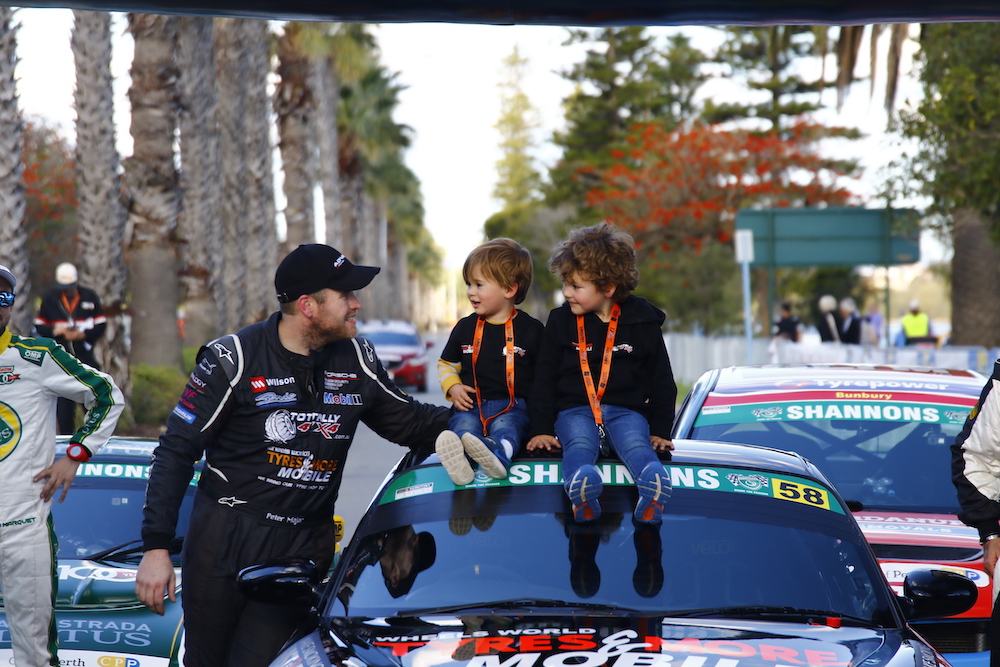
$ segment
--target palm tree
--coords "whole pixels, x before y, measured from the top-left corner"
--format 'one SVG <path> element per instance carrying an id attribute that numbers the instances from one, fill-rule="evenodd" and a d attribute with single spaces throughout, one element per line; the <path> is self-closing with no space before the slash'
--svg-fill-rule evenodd
<path id="1" fill-rule="evenodd" d="M 286 225 L 285 253 L 301 244 L 315 242 L 313 192 L 315 184 L 316 165 L 314 147 L 316 103 L 311 85 L 311 64 L 309 54 L 302 44 L 304 27 L 302 23 L 293 21 L 287 23 L 277 41 L 279 81 L 274 96 L 274 107 L 277 118 L 279 141 L 284 176 L 283 187 L 286 203 L 284 214 Z"/>
<path id="2" fill-rule="evenodd" d="M 248 203 L 246 197 L 249 181 L 245 166 L 247 157 L 245 108 L 247 103 L 246 81 L 249 75 L 249 66 L 242 42 L 243 23 L 247 19 L 215 18 L 216 83 L 218 94 L 218 121 L 220 132 L 220 154 L 222 187 L 221 226 L 221 253 L 224 257 L 223 285 L 225 293 L 236 296 L 243 293 L 248 275 L 245 257 Z M 235 331 L 244 325 L 247 313 L 246 300 L 240 297 L 226 300 L 223 327 L 226 331 Z"/>
<path id="3" fill-rule="evenodd" d="M 990 226 L 982 213 L 973 206 L 960 206 L 950 211 L 948 225 L 953 250 L 951 284 L 952 306 L 952 340 L 953 344 L 994 346 L 998 340 L 998 318 L 993 309 L 983 309 L 982 304 L 1000 301 L 1000 280 L 994 268 L 1000 264 L 1000 251 L 990 232 Z M 837 49 L 838 89 L 842 98 L 853 79 L 853 73 L 862 40 L 863 26 L 842 27 Z M 910 24 L 892 24 L 888 57 L 886 63 L 886 110 L 893 116 L 899 80 L 899 69 L 903 44 L 910 34 Z M 882 26 L 872 26 L 870 41 L 872 84 L 873 88 L 877 70 L 875 55 L 877 42 L 882 32 Z"/>
<path id="4" fill-rule="evenodd" d="M 343 247 L 341 241 L 343 234 L 340 208 L 338 136 L 337 112 L 340 98 L 340 78 L 337 71 L 337 60 L 331 55 L 322 55 L 312 61 L 311 84 L 316 102 L 316 141 L 318 148 L 318 174 L 322 190 L 326 244 L 339 248 Z"/>
<path id="5" fill-rule="evenodd" d="M 111 18 L 110 13 L 74 10 L 74 25 L 71 41 L 76 73 L 74 103 L 76 114 L 76 180 L 77 212 L 80 228 L 80 269 L 82 281 L 96 291 L 102 302 L 108 322 L 104 337 L 98 342 L 96 353 L 103 369 L 109 373 L 127 396 L 131 394 L 131 382 L 128 363 L 129 352 L 124 319 L 124 306 L 127 294 L 123 243 L 127 213 L 121 195 L 120 157 L 115 144 L 112 65 Z"/>
<path id="6" fill-rule="evenodd" d="M 177 42 L 178 65 L 181 75 L 179 82 L 180 108 L 181 185 L 184 193 L 183 212 L 179 219 L 177 236 L 183 242 L 179 245 L 181 262 L 181 295 L 185 311 L 185 336 L 192 344 L 199 345 L 220 335 L 226 296 L 221 280 L 224 270 L 223 255 L 214 251 L 216 240 L 220 238 L 221 181 L 219 151 L 219 131 L 216 119 L 215 57 L 213 48 L 214 30 L 212 17 L 184 16 L 178 19 Z"/>
<path id="7" fill-rule="evenodd" d="M 309 23 L 304 34 L 304 44 L 311 56 L 312 66 L 311 84 L 316 105 L 316 141 L 318 148 L 318 171 L 323 197 L 326 242 L 350 254 L 345 246 L 345 232 L 341 205 L 339 151 L 339 123 L 340 91 L 342 85 L 354 83 L 368 68 L 371 53 L 375 46 L 374 40 L 364 24 L 335 24 Z"/>
<path id="8" fill-rule="evenodd" d="M 23 123 L 18 103 L 15 78 L 17 25 L 12 25 L 13 11 L 10 7 L 0 7 L 0 262 L 9 268 L 19 281 L 16 292 L 25 295 L 30 293 L 30 282 L 28 276 L 28 259 L 25 247 L 27 234 L 24 225 L 24 213 L 25 209 L 22 152 L 23 141 L 22 137 Z M 30 299 L 23 298 L 15 301 L 9 326 L 13 332 L 26 335 L 31 333 L 32 316 Z"/>
<path id="9" fill-rule="evenodd" d="M 179 175 L 176 168 L 174 149 L 175 132 L 178 125 L 178 73 L 175 52 L 177 18 L 172 16 L 130 13 L 127 21 L 135 44 L 129 95 L 132 111 L 131 133 L 133 138 L 133 155 L 125 161 L 125 180 L 130 198 L 128 250 L 133 313 L 131 359 L 133 363 L 182 367 L 181 343 L 177 323 L 179 299 L 179 268 L 175 237 L 180 206 Z"/>
<path id="10" fill-rule="evenodd" d="M 344 97 L 341 138 L 342 164 L 346 166 L 341 191 L 350 198 L 345 219 L 354 225 L 355 253 L 359 261 L 384 266 L 388 264 L 389 235 L 393 232 L 389 222 L 388 202 L 391 194 L 404 188 L 403 180 L 406 168 L 402 166 L 401 151 L 410 144 L 411 128 L 395 122 L 392 117 L 402 87 L 396 82 L 397 74 L 391 74 L 373 60 L 368 72 L 349 88 L 350 94 Z M 400 295 L 407 294 L 408 275 L 392 275 L 386 266 L 386 279 L 374 282 L 368 291 L 370 305 L 366 317 L 388 317 L 389 304 Z"/>
<path id="11" fill-rule="evenodd" d="M 267 80 L 270 72 L 269 34 L 266 21 L 245 20 L 242 24 L 242 39 L 248 63 L 246 83 L 246 164 L 248 179 L 247 201 L 247 226 L 249 237 L 255 241 L 245 248 L 246 260 L 254 269 L 246 277 L 248 309 L 247 322 L 264 319 L 276 306 L 273 278 L 278 262 L 279 250 L 275 220 L 276 215 L 273 176 L 273 145 L 271 139 L 271 102 L 267 93 Z"/>

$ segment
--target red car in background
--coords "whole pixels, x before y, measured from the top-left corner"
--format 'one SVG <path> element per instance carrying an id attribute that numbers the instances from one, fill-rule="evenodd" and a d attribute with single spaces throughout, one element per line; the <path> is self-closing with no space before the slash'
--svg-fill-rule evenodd
<path id="1" fill-rule="evenodd" d="M 383 364 L 394 382 L 401 387 L 414 388 L 420 392 L 427 392 L 428 368 L 427 351 L 433 342 L 423 340 L 414 324 L 399 320 L 372 320 L 358 323 L 359 336 L 370 340 Z"/>
<path id="2" fill-rule="evenodd" d="M 988 664 L 990 647 L 986 633 L 992 607 L 992 585 L 982 566 L 983 551 L 976 531 L 959 521 L 957 494 L 951 480 L 950 448 L 985 385 L 986 377 L 973 371 L 850 364 L 793 364 L 719 368 L 704 373 L 684 400 L 675 424 L 674 437 L 759 445 L 798 453 L 819 468 L 837 486 L 873 549 L 891 587 L 899 595 L 907 572 L 919 569 L 945 569 L 962 574 L 975 582 L 980 595 L 973 609 L 953 617 L 914 621 L 914 628 L 956 667 Z"/>

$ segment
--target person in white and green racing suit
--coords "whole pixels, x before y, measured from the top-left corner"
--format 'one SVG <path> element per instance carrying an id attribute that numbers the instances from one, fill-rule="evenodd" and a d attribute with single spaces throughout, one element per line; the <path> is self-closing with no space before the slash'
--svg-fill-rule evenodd
<path id="1" fill-rule="evenodd" d="M 109 376 L 81 363 L 51 339 L 20 337 L 8 329 L 17 281 L 9 269 L 0 265 L 0 481 L 0 586 L 17 667 L 58 666 L 56 625 L 54 615 L 57 543 L 50 512 L 53 497 L 61 490 L 60 503 L 64 500 L 79 466 L 104 445 L 113 432 L 124 405 L 123 395 Z M 56 407 L 59 396 L 84 404 L 88 410 L 83 424 L 73 434 L 66 455 L 56 460 Z"/>

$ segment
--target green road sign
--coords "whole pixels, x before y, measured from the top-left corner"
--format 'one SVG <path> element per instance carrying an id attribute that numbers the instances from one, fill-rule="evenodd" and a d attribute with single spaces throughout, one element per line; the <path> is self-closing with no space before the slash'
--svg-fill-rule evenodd
<path id="1" fill-rule="evenodd" d="M 737 212 L 736 229 L 753 231 L 753 268 L 875 265 L 884 266 L 915 263 L 920 260 L 918 216 L 915 211 L 907 209 L 814 208 L 780 208 L 755 210 L 745 209 Z"/>

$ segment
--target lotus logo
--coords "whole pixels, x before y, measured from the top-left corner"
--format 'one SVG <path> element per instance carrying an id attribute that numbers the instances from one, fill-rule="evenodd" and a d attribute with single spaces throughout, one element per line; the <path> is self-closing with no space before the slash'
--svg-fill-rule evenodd
<path id="1" fill-rule="evenodd" d="M 22 426 L 21 421 L 18 415 L 10 406 L 5 403 L 0 402 L 0 460 L 4 459 L 12 453 L 17 446 L 21 436 Z"/>

